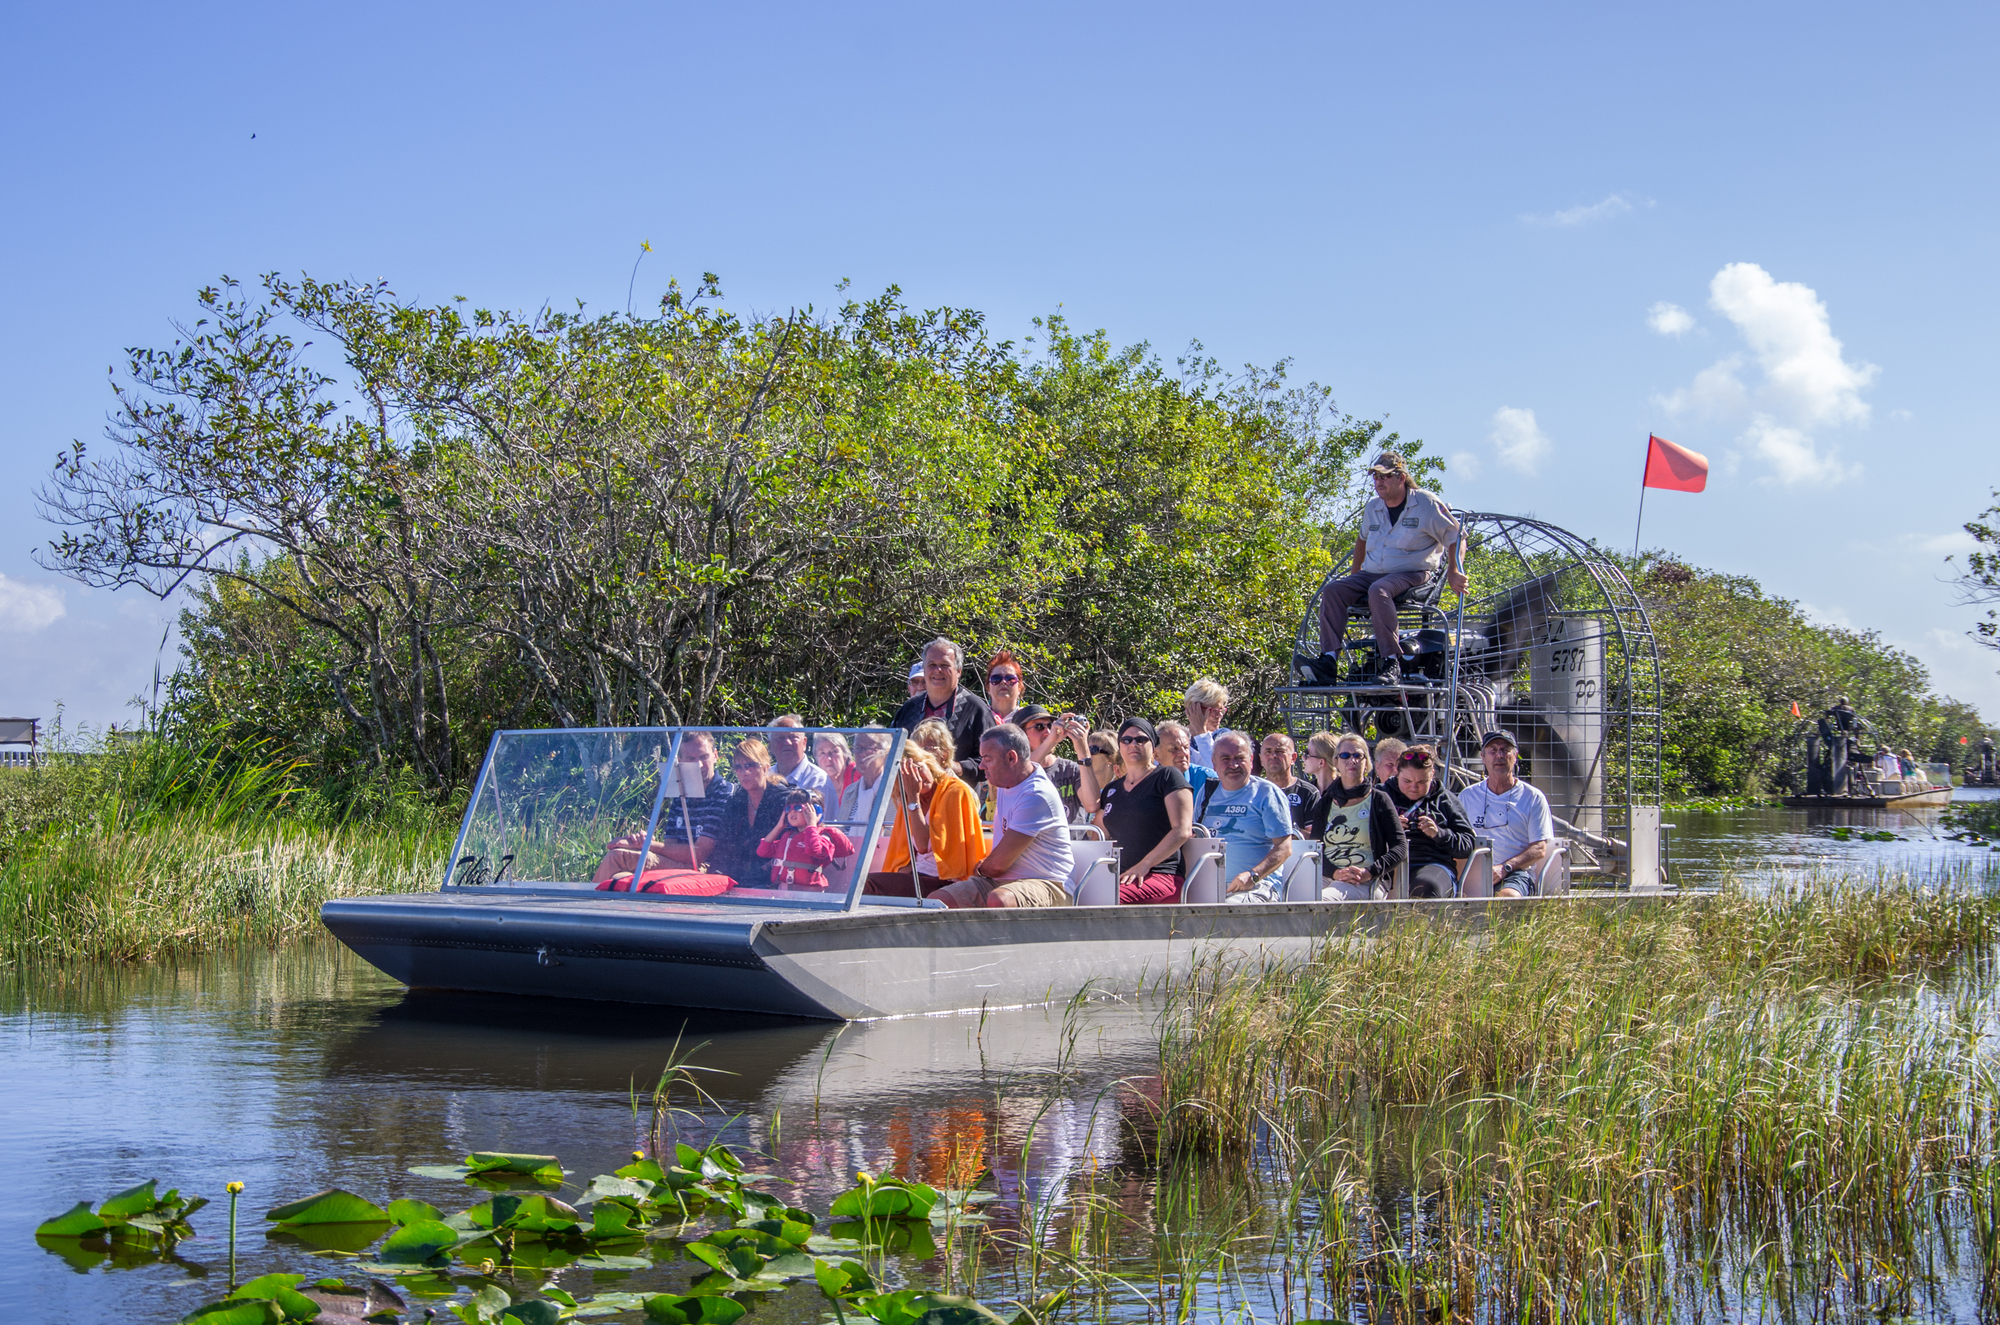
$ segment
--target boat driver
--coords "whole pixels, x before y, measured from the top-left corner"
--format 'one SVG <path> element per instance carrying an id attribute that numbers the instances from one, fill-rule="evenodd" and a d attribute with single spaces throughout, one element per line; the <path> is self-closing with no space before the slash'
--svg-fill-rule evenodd
<path id="1" fill-rule="evenodd" d="M 1334 680 L 1350 613 L 1365 601 L 1382 661 L 1377 678 L 1384 685 L 1401 684 L 1401 652 L 1395 596 L 1428 584 L 1450 551 L 1445 577 L 1453 591 L 1462 595 L 1467 588 L 1459 523 L 1443 499 L 1416 486 L 1400 453 L 1383 451 L 1369 467 L 1376 494 L 1363 509 L 1361 530 L 1346 577 L 1326 583 L 1321 592 L 1319 615 L 1320 656 L 1313 668 L 1327 684 Z"/>

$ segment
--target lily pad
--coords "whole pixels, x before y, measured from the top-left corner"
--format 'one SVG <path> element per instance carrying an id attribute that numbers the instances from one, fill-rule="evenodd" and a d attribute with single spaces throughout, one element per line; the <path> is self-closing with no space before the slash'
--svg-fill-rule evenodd
<path id="1" fill-rule="evenodd" d="M 557 1325 L 561 1318 L 561 1310 L 555 1302 L 544 1300 L 531 1300 L 514 1304 L 503 1310 L 499 1318 L 503 1321 L 517 1321 L 524 1325 Z"/>
<path id="2" fill-rule="evenodd" d="M 301 1274 L 274 1274 L 261 1276 L 242 1285 L 228 1295 L 225 1301 L 242 1300 L 256 1300 L 273 1302 L 279 1307 L 285 1321 L 299 1321 L 309 1320 L 320 1314 L 321 1305 L 297 1290 L 296 1285 L 305 1278 Z"/>
<path id="3" fill-rule="evenodd" d="M 362 1197 L 335 1187 L 266 1212 L 265 1218 L 282 1226 L 295 1227 L 324 1224 L 391 1223 L 389 1213 Z"/>
<path id="4" fill-rule="evenodd" d="M 520 1154 L 501 1152 L 474 1152 L 466 1157 L 465 1164 L 473 1176 L 500 1174 L 525 1176 L 544 1182 L 560 1183 L 564 1175 L 556 1156 Z"/>
<path id="5" fill-rule="evenodd" d="M 80 1238 L 107 1228 L 108 1222 L 92 1211 L 88 1202 L 80 1202 L 68 1212 L 45 1221 L 35 1229 L 36 1238 Z"/>
<path id="6" fill-rule="evenodd" d="M 201 1325 L 282 1325 L 286 1318 L 283 1310 L 277 1303 L 267 1300 L 226 1300 L 198 1308 L 182 1318 L 182 1322 L 197 1322 Z"/>
<path id="7" fill-rule="evenodd" d="M 626 1255 L 593 1255 L 580 1258 L 574 1263 L 577 1267 L 601 1271 L 628 1271 L 650 1268 L 655 1262 L 645 1257 Z"/>
<path id="8" fill-rule="evenodd" d="M 150 1212 L 160 1204 L 160 1199 L 155 1192 L 156 1180 L 149 1180 L 144 1183 L 117 1194 L 106 1200 L 98 1211 L 99 1217 L 109 1222 L 115 1222 L 129 1219 L 133 1216 Z"/>
<path id="9" fill-rule="evenodd" d="M 386 1262 L 411 1264 L 426 1261 L 458 1245 L 461 1235 L 459 1231 L 436 1219 L 419 1219 L 406 1225 L 389 1237 L 380 1250 L 380 1258 Z"/>
<path id="10" fill-rule="evenodd" d="M 267 1237 L 274 1243 L 294 1243 L 316 1251 L 344 1253 L 357 1253 L 370 1246 L 394 1226 L 385 1220 L 359 1223 L 333 1223 L 298 1226 L 282 1225 L 268 1232 Z"/>
<path id="11" fill-rule="evenodd" d="M 709 1295 L 684 1296 L 672 1294 L 658 1294 L 645 1299 L 643 1305 L 648 1320 L 667 1325 L 732 1325 L 747 1314 L 747 1308 L 729 1298 Z"/>
<path id="12" fill-rule="evenodd" d="M 439 1209 L 425 1202 L 405 1198 L 391 1201 L 387 1209 L 389 1219 L 400 1226 L 405 1226 L 421 1221 L 442 1221 L 445 1217 Z"/>
<path id="13" fill-rule="evenodd" d="M 407 1171 L 414 1175 L 455 1181 L 464 1179 L 472 1173 L 471 1168 L 462 1165 L 427 1165 L 410 1167 Z"/>

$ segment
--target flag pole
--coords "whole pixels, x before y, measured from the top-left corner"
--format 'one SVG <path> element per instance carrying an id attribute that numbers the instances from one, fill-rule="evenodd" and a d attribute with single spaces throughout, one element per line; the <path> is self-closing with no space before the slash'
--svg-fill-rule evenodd
<path id="1" fill-rule="evenodd" d="M 1649 433 L 1645 461 L 1642 465 L 1642 479 L 1641 492 L 1638 510 L 1638 520 L 1635 526 L 1635 534 L 1633 558 L 1636 563 L 1639 556 L 1640 530 L 1643 524 L 1643 511 L 1646 486 L 1645 479 L 1650 467 L 1653 437 Z"/>

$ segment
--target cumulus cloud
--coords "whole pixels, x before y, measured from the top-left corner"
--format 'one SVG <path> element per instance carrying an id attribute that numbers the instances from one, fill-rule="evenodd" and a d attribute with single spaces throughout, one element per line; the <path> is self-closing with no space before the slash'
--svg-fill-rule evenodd
<path id="1" fill-rule="evenodd" d="M 1552 443 L 1538 426 L 1533 410 L 1503 406 L 1496 410 L 1488 439 L 1494 447 L 1502 464 L 1526 474 L 1534 475 L 1540 463 L 1552 449 Z"/>
<path id="2" fill-rule="evenodd" d="M 1460 450 L 1454 452 L 1448 457 L 1447 465 L 1448 471 L 1466 480 L 1477 479 L 1482 467 L 1481 456 L 1471 451 Z"/>
<path id="3" fill-rule="evenodd" d="M 1560 227 L 1576 227 L 1614 218 L 1632 210 L 1634 205 L 1622 194 L 1613 194 L 1596 203 L 1569 208 L 1542 216 L 1530 215 L 1521 218 L 1529 224 Z"/>
<path id="4" fill-rule="evenodd" d="M 1839 460 L 1837 451 L 1830 449 L 1822 453 L 1814 438 L 1799 429 L 1782 425 L 1767 415 L 1760 414 L 1753 417 L 1751 424 L 1738 440 L 1753 454 L 1766 462 L 1777 481 L 1787 486 L 1829 486 L 1859 476 L 1860 467 L 1846 465 Z"/>
<path id="5" fill-rule="evenodd" d="M 1822 445 L 1813 434 L 1816 429 L 1868 424 L 1872 408 L 1861 394 L 1880 373 L 1875 365 L 1847 359 L 1841 342 L 1832 332 L 1828 309 L 1811 288 L 1796 282 L 1778 282 L 1756 263 L 1740 262 L 1725 265 L 1710 282 L 1710 307 L 1733 325 L 1749 352 L 1731 354 L 1702 370 L 1687 386 L 1653 399 L 1668 415 L 1748 424 L 1736 440 L 1741 452 L 1764 462 L 1768 479 L 1787 486 L 1838 484 L 1860 475 L 1860 466 L 1841 462 L 1836 448 Z M 1663 334 L 1678 334 L 1669 327 L 1694 324 L 1685 311 L 1664 302 L 1652 308 L 1648 324 Z M 1746 381 L 1746 370 L 1755 362 L 1755 380 Z"/>
<path id="6" fill-rule="evenodd" d="M 33 633 L 43 629 L 65 615 L 66 609 L 60 593 L 47 587 L 23 582 L 0 574 L 0 630 L 22 633 Z"/>
<path id="7" fill-rule="evenodd" d="M 1694 319 L 1686 310 L 1671 302 L 1661 301 L 1654 304 L 1648 311 L 1647 324 L 1657 334 L 1679 338 L 1695 327 Z"/>
<path id="8" fill-rule="evenodd" d="M 1859 394 L 1880 372 L 1874 364 L 1846 362 L 1841 342 L 1832 334 L 1827 308 L 1812 289 L 1796 282 L 1777 283 L 1756 263 L 1733 263 L 1724 267 L 1711 281 L 1711 306 L 1734 323 L 1758 359 L 1765 376 L 1764 395 L 1787 405 L 1803 424 L 1866 423 L 1871 409 Z"/>
<path id="9" fill-rule="evenodd" d="M 1750 405 L 1750 393 L 1737 375 L 1744 362 L 1741 355 L 1732 355 L 1699 372 L 1689 386 L 1655 398 L 1653 402 L 1671 416 L 1693 415 L 1698 417 L 1716 419 L 1740 418 Z"/>

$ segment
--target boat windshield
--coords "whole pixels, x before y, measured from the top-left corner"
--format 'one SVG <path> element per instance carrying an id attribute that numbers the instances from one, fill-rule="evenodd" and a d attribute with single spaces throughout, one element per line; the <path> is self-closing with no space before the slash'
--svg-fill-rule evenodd
<path id="1" fill-rule="evenodd" d="M 507 730 L 493 737 L 444 878 L 445 888 L 600 891 L 653 899 L 845 909 L 857 904 L 876 845 L 889 831 L 891 776 L 847 792 L 807 758 L 822 734 L 839 735 L 851 751 L 873 744 L 886 750 L 885 768 L 897 767 L 905 733 L 879 728 L 688 728 Z M 787 794 L 811 780 L 824 804 L 813 816 L 785 813 Z M 776 766 L 793 761 L 790 781 Z"/>

